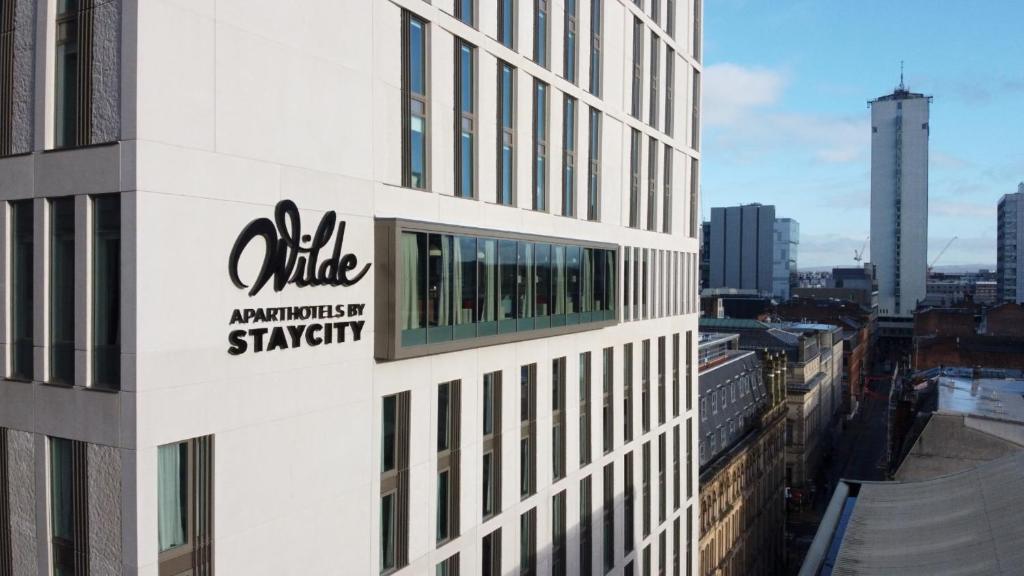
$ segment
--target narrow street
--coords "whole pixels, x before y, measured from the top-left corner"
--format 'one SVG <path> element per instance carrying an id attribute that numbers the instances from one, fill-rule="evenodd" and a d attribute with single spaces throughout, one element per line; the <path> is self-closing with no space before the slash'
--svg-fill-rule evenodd
<path id="1" fill-rule="evenodd" d="M 824 470 L 823 477 L 827 489 L 818 491 L 812 508 L 787 516 L 787 574 L 796 575 L 799 571 L 802 560 L 813 539 L 822 515 L 827 507 L 833 491 L 839 479 L 874 480 L 885 480 L 886 431 L 888 414 L 887 400 L 891 383 L 887 380 L 872 381 L 858 412 L 853 419 L 846 421 L 829 457 L 823 461 Z"/>

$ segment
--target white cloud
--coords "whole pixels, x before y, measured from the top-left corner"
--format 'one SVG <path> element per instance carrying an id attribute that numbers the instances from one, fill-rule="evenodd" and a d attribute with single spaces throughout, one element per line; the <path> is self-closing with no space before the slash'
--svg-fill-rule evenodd
<path id="1" fill-rule="evenodd" d="M 757 108 L 761 108 L 778 103 L 786 83 L 785 75 L 773 70 L 756 67 L 746 67 L 730 63 L 708 65 L 704 70 L 704 107 L 702 119 L 706 126 L 723 125 L 731 125 L 741 121 Z"/>

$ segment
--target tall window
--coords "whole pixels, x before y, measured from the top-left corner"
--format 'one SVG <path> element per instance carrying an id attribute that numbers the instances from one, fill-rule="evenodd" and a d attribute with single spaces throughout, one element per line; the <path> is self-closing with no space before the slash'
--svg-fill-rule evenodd
<path id="1" fill-rule="evenodd" d="M 455 7 L 456 17 L 461 21 L 471 26 L 475 26 L 476 22 L 476 0 L 456 0 Z"/>
<path id="2" fill-rule="evenodd" d="M 640 208 L 640 195 L 641 148 L 642 144 L 640 131 L 636 129 L 632 129 L 631 133 L 630 154 L 630 185 L 629 226 L 635 228 L 639 228 Z"/>
<path id="3" fill-rule="evenodd" d="M 538 80 L 534 80 L 533 132 L 534 148 L 533 173 L 533 210 L 547 211 L 548 141 L 547 119 L 548 111 L 548 85 Z M 541 2 L 546 0 L 536 0 Z"/>
<path id="4" fill-rule="evenodd" d="M 599 215 L 600 181 L 601 173 L 600 169 L 601 155 L 601 110 L 591 107 L 589 113 L 588 177 L 587 188 L 587 220 L 598 221 Z"/>
<path id="5" fill-rule="evenodd" d="M 602 93 L 602 57 L 601 53 L 602 47 L 602 32 L 603 20 L 602 16 L 603 0 L 591 0 L 590 37 L 590 75 L 589 90 L 591 94 L 600 97 Z"/>
<path id="6" fill-rule="evenodd" d="M 635 515 L 634 502 L 635 495 L 634 480 L 633 452 L 627 452 L 624 456 L 624 503 L 623 507 L 624 511 L 624 555 L 628 555 L 634 548 Z"/>
<path id="7" fill-rule="evenodd" d="M 674 491 L 674 509 L 679 510 L 681 503 L 681 485 L 680 462 L 681 446 L 680 427 L 678 424 L 673 427 L 673 461 Z"/>
<path id="8" fill-rule="evenodd" d="M 498 39 L 500 43 L 509 48 L 514 49 L 515 47 L 516 14 L 517 0 L 498 0 Z"/>
<path id="9" fill-rule="evenodd" d="M 671 144 L 664 144 L 664 156 L 663 181 L 662 185 L 663 193 L 663 224 L 662 231 L 668 234 L 672 234 L 672 182 L 673 160 L 674 152 Z"/>
<path id="10" fill-rule="evenodd" d="M 507 63 L 499 60 L 498 65 L 498 115 L 499 139 L 497 159 L 498 163 L 498 193 L 497 200 L 499 204 L 513 205 L 515 186 L 515 145 L 516 141 L 515 118 L 515 103 L 516 69 Z"/>
<path id="11" fill-rule="evenodd" d="M 658 164 L 658 142 L 656 138 L 650 136 L 648 151 L 648 183 L 647 206 L 647 230 L 652 231 L 657 231 L 657 186 Z"/>
<path id="12" fill-rule="evenodd" d="M 672 560 L 673 570 L 672 572 L 673 576 L 681 576 L 680 563 L 681 524 L 680 521 L 680 517 L 677 516 L 673 522 L 673 549 Z M 689 566 L 687 570 L 689 574 Z"/>
<path id="13" fill-rule="evenodd" d="M 562 190 L 562 216 L 575 216 L 576 212 L 575 202 L 577 173 L 576 115 L 577 102 L 575 98 L 565 95 L 563 106 L 563 167 Z"/>
<path id="14" fill-rule="evenodd" d="M 564 52 L 563 70 L 565 79 L 575 84 L 577 81 L 577 73 L 578 51 L 577 41 L 578 35 L 578 15 L 577 0 L 564 0 L 564 7 L 565 18 L 564 27 L 564 38 L 563 42 Z"/>
<path id="15" fill-rule="evenodd" d="M 642 533 L 645 538 L 651 534 L 651 508 L 652 504 L 651 497 L 651 448 L 649 440 L 642 445 L 642 468 L 641 472 L 642 478 Z"/>
<path id="16" fill-rule="evenodd" d="M 57 0 L 56 5 L 54 112 L 55 131 L 54 142 L 56 148 L 90 145 L 91 94 L 87 88 L 92 76 L 92 3 L 79 0 Z"/>
<path id="17" fill-rule="evenodd" d="M 632 302 L 630 294 L 631 290 L 631 259 L 632 250 L 629 246 L 624 249 L 624 264 L 623 287 L 623 316 L 624 320 L 628 320 L 632 319 L 633 313 L 632 306 Z"/>
<path id="18" fill-rule="evenodd" d="M 482 517 L 487 519 L 500 510 L 501 476 L 501 441 L 500 437 L 501 423 L 501 393 L 502 373 L 498 371 L 489 373 L 483 375 L 482 406 Z"/>
<path id="19" fill-rule="evenodd" d="M 642 432 L 645 433 L 649 432 L 651 427 L 651 410 L 650 387 L 650 339 L 642 340 L 641 391 L 641 412 Z"/>
<path id="20" fill-rule="evenodd" d="M 380 505 L 380 560 L 381 572 L 388 572 L 404 567 L 408 562 L 408 542 L 409 448 L 411 392 L 406 391 L 382 398 Z"/>
<path id="21" fill-rule="evenodd" d="M 686 346 L 684 360 L 684 369 L 686 372 L 686 410 L 692 410 L 692 395 L 693 373 L 692 367 L 690 364 L 693 357 L 692 351 L 693 341 L 692 331 L 687 331 L 686 336 Z"/>
<path id="22" fill-rule="evenodd" d="M 34 213 L 33 199 L 11 202 L 11 283 L 11 306 L 10 310 L 12 343 L 11 348 L 11 378 L 23 380 L 31 380 L 34 374 L 33 363 L 33 349 L 34 255 Z M 7 3 L 8 10 L 13 11 L 13 3 Z"/>
<path id="23" fill-rule="evenodd" d="M 658 389 L 658 423 L 663 425 L 666 421 L 667 404 L 666 383 L 666 362 L 667 358 L 666 349 L 666 337 L 662 336 L 658 338 L 658 356 L 657 367 Z"/>
<path id="24" fill-rule="evenodd" d="M 456 195 L 465 198 L 475 197 L 476 167 L 476 92 L 475 87 L 476 47 L 456 37 L 455 49 L 458 65 L 455 82 L 455 99 L 457 108 L 455 133 L 457 134 L 455 171 Z M 473 2 L 471 0 L 459 0 L 460 4 Z"/>
<path id="25" fill-rule="evenodd" d="M 579 434 L 580 444 L 579 449 L 580 467 L 590 464 L 592 448 L 591 433 L 592 424 L 591 411 L 591 388 L 592 380 L 591 375 L 592 367 L 590 351 L 579 354 Z"/>
<path id="26" fill-rule="evenodd" d="M 667 530 L 662 530 L 659 536 L 658 567 L 658 576 L 666 576 L 667 550 Z"/>
<path id="27" fill-rule="evenodd" d="M 657 128 L 659 119 L 660 109 L 659 105 L 660 83 L 660 42 L 657 34 L 652 33 L 650 45 L 650 62 L 649 115 L 649 124 L 653 127 Z"/>
<path id="28" fill-rule="evenodd" d="M 58 384 L 71 385 L 75 384 L 75 373 L 74 369 L 75 285 L 74 275 L 75 265 L 75 202 L 73 197 L 50 200 L 50 249 L 51 253 L 50 272 L 50 382 Z"/>
<path id="29" fill-rule="evenodd" d="M 641 119 L 642 94 L 643 57 L 643 46 L 644 26 L 640 18 L 634 18 L 633 33 L 632 73 L 631 114 L 636 118 Z"/>
<path id="30" fill-rule="evenodd" d="M 693 57 L 697 62 L 701 61 L 702 27 L 702 0 L 694 0 L 693 5 L 694 10 L 693 31 Z"/>
<path id="31" fill-rule="evenodd" d="M 536 364 L 521 366 L 520 391 L 520 494 L 523 499 L 536 493 Z"/>
<path id="32" fill-rule="evenodd" d="M 603 512 L 602 516 L 603 532 L 603 551 L 604 571 L 605 575 L 613 570 L 615 562 L 615 551 L 614 547 L 615 537 L 615 518 L 614 462 L 609 462 L 603 468 Z"/>
<path id="33" fill-rule="evenodd" d="M 88 508 L 86 486 L 87 470 L 87 446 L 83 442 L 51 437 L 49 443 L 49 480 L 51 543 L 54 574 L 59 575 L 83 574 L 87 572 L 88 518 L 79 515 Z"/>
<path id="34" fill-rule="evenodd" d="M 699 161 L 695 158 L 691 158 L 689 203 L 690 205 L 689 236 L 696 239 L 698 231 L 698 211 L 699 177 Z M 686 294 L 690 295 L 689 290 Z"/>
<path id="35" fill-rule="evenodd" d="M 436 565 L 435 576 L 460 576 L 460 557 L 458 553 L 456 553 Z"/>
<path id="36" fill-rule="evenodd" d="M 564 490 L 554 495 L 552 502 L 552 541 L 551 572 L 552 576 L 566 576 L 567 572 L 566 549 L 566 531 L 567 527 L 566 514 L 566 491 Z"/>
<path id="37" fill-rule="evenodd" d="M 160 573 L 174 576 L 207 573 L 213 569 L 213 521 L 214 443 L 212 435 L 164 445 L 158 448 L 158 533 Z"/>
<path id="38" fill-rule="evenodd" d="M 679 333 L 673 334 L 672 349 L 672 383 L 673 405 L 673 417 L 678 417 L 680 414 L 680 385 L 679 373 L 680 367 L 680 337 Z"/>
<path id="39" fill-rule="evenodd" d="M 686 437 L 685 441 L 686 455 L 687 485 L 686 497 L 689 498 L 693 496 L 692 460 L 692 452 L 691 448 L 692 434 L 692 418 L 687 418 L 686 427 Z"/>
<path id="40" fill-rule="evenodd" d="M 565 427 L 566 377 L 566 357 L 561 357 L 553 360 L 552 367 L 552 442 L 553 478 L 557 480 L 565 477 L 566 469 L 566 438 Z"/>
<path id="41" fill-rule="evenodd" d="M 700 71 L 695 69 L 693 72 L 693 82 L 691 130 L 691 147 L 695 150 L 699 150 L 700 136 L 700 109 L 701 87 L 701 78 Z"/>
<path id="42" fill-rule="evenodd" d="M 580 509 L 580 537 L 579 541 L 580 549 L 580 574 L 592 574 L 593 539 L 592 514 L 592 476 L 588 475 L 580 480 L 580 497 L 579 501 Z"/>
<path id="43" fill-rule="evenodd" d="M 666 18 L 665 29 L 670 37 L 674 38 L 675 34 L 676 20 L 676 4 L 675 0 L 666 0 Z"/>
<path id="44" fill-rule="evenodd" d="M 427 50 L 428 44 L 428 26 L 425 21 L 407 11 L 403 11 L 402 68 L 403 101 L 402 106 L 402 186 L 420 189 L 427 189 L 429 185 L 429 154 L 429 76 Z"/>
<path id="45" fill-rule="evenodd" d="M 460 472 L 461 404 L 461 381 L 457 380 L 439 384 L 437 391 L 437 490 L 436 541 L 441 543 L 458 536 L 460 532 L 460 510 L 461 476 Z"/>
<path id="46" fill-rule="evenodd" d="M 687 520 L 686 533 L 686 556 L 687 576 L 690 576 L 693 557 L 693 520 L 691 507 L 687 507 L 686 516 Z"/>
<path id="47" fill-rule="evenodd" d="M 633 343 L 626 343 L 624 346 L 623 376 L 624 380 L 623 393 L 623 427 L 624 443 L 632 442 L 633 436 Z"/>
<path id="48" fill-rule="evenodd" d="M 603 452 L 606 454 L 611 452 L 614 447 L 614 439 L 613 435 L 614 423 L 614 350 L 611 346 L 603 349 L 602 358 L 602 378 L 603 382 L 602 397 L 602 402 Z"/>
<path id="49" fill-rule="evenodd" d="M 501 527 L 482 538 L 481 548 L 481 576 L 501 576 Z"/>
<path id="50" fill-rule="evenodd" d="M 666 47 L 665 76 L 665 119 L 664 132 L 669 136 L 673 136 L 674 130 L 674 79 L 675 57 L 674 50 L 670 47 Z"/>
<path id="51" fill-rule="evenodd" d="M 534 0 L 534 61 L 543 67 L 548 68 L 550 64 L 549 44 L 550 30 L 549 20 L 550 0 Z"/>
<path id="52" fill-rule="evenodd" d="M 536 508 L 532 508 L 520 516 L 520 565 L 519 574 L 522 576 L 536 576 Z"/>
<path id="53" fill-rule="evenodd" d="M 667 516 L 667 456 L 666 433 L 661 433 L 658 438 L 658 479 L 659 499 L 658 503 L 659 517 L 659 523 L 665 521 Z"/>
<path id="54" fill-rule="evenodd" d="M 115 389 L 120 389 L 120 339 L 121 221 L 120 198 L 118 194 L 97 196 L 93 200 L 93 336 L 93 386 Z"/>

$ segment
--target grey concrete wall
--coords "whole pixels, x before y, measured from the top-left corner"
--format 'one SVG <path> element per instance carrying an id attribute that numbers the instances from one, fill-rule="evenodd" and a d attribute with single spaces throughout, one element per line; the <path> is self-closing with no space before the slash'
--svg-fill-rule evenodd
<path id="1" fill-rule="evenodd" d="M 93 68 L 91 131 L 93 143 L 113 142 L 120 138 L 121 34 L 121 0 L 98 0 L 93 10 L 94 25 L 92 62 Z"/>
<path id="2" fill-rule="evenodd" d="M 12 98 L 13 102 L 12 115 L 12 152 L 16 154 L 30 152 L 32 148 L 34 126 L 33 115 L 35 76 L 35 34 L 34 25 L 36 0 L 18 0 L 15 5 L 14 68 L 13 75 Z"/>
<path id="3" fill-rule="evenodd" d="M 37 516 L 35 444 L 34 434 L 9 429 L 7 442 L 10 483 L 9 505 L 11 513 L 11 532 L 14 576 L 34 576 L 38 574 L 38 562 L 36 532 L 36 520 Z"/>
<path id="4" fill-rule="evenodd" d="M 122 574 L 121 547 L 122 542 L 121 523 L 121 459 L 119 449 L 89 443 L 88 447 L 89 539 L 89 557 L 90 573 L 115 576 Z"/>

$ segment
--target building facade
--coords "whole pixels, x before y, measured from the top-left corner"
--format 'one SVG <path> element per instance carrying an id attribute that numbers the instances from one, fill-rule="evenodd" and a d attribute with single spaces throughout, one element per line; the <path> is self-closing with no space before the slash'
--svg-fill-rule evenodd
<path id="1" fill-rule="evenodd" d="M 871 141 L 871 262 L 875 267 L 879 293 L 879 315 L 884 318 L 909 319 L 918 303 L 924 299 L 926 293 L 928 218 L 928 153 L 930 96 L 911 92 L 904 87 L 902 82 L 892 93 L 870 101 L 872 134 Z"/>
<path id="2" fill-rule="evenodd" d="M 770 205 L 751 204 L 731 207 L 716 207 L 711 209 L 709 254 L 710 258 L 710 275 L 708 288 L 727 288 L 756 290 L 760 294 L 771 295 L 773 288 L 773 274 L 775 207 Z"/>
<path id="3" fill-rule="evenodd" d="M 2 376 L 0 390 L 0 552 L 0 573 L 19 575 L 404 574 L 693 573 L 697 566 L 696 367 L 702 2 L 397 0 L 184 3 L 170 0 L 18 1 L 4 2 L 3 94 L 0 181 Z"/>
<path id="4" fill-rule="evenodd" d="M 772 295 L 781 302 L 789 299 L 791 295 L 791 290 L 797 286 L 799 234 L 799 224 L 796 220 L 789 218 L 776 218 L 774 225 L 773 270 L 773 284 Z"/>
<path id="5" fill-rule="evenodd" d="M 700 440 L 700 498 L 701 502 L 700 575 L 774 575 L 782 572 L 785 515 L 784 454 L 783 438 L 785 417 L 785 356 L 781 353 L 745 351 L 738 350 L 738 335 L 702 333 L 699 351 L 699 371 L 701 433 Z"/>
<path id="6" fill-rule="evenodd" d="M 1024 237 L 1024 183 L 1019 183 L 1018 192 L 1002 196 L 998 202 L 997 217 L 997 288 L 999 302 L 1024 303 L 1024 274 L 1021 270 L 1021 257 L 1019 247 Z"/>

